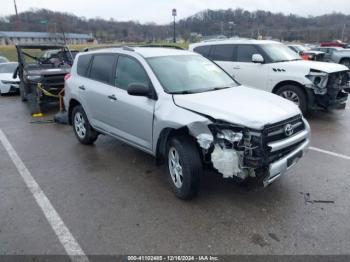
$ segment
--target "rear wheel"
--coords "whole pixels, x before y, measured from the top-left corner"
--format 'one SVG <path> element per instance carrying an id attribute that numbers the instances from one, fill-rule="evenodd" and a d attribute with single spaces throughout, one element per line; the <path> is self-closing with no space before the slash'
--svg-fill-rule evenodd
<path id="1" fill-rule="evenodd" d="M 76 136 L 80 143 L 87 145 L 93 144 L 97 139 L 98 138 L 98 134 L 92 127 L 89 122 L 85 113 L 85 112 L 81 106 L 77 106 L 73 109 L 72 114 L 72 123 L 74 132 Z"/>
<path id="2" fill-rule="evenodd" d="M 307 114 L 308 109 L 307 102 L 307 98 L 305 93 L 301 88 L 301 87 L 294 85 L 286 85 L 280 88 L 279 88 L 276 94 L 296 104 L 300 109 L 304 115 Z"/>
<path id="3" fill-rule="evenodd" d="M 178 198 L 185 200 L 193 198 L 198 192 L 203 171 L 202 163 L 197 146 L 196 145 L 193 140 L 185 136 L 177 136 L 171 138 L 167 146 L 167 161 L 168 177 L 173 191 Z"/>

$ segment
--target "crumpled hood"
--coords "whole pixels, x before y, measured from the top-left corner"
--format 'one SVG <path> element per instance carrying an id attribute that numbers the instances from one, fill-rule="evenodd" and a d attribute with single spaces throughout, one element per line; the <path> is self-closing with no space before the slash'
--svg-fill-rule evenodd
<path id="1" fill-rule="evenodd" d="M 285 63 L 272 63 L 273 67 L 277 67 L 284 68 L 287 72 L 294 68 L 296 72 L 297 71 L 302 71 L 307 74 L 310 72 L 310 69 L 313 69 L 328 73 L 332 73 L 349 70 L 346 66 L 334 63 L 330 63 L 314 61 L 299 60 L 297 61 L 292 61 Z"/>
<path id="2" fill-rule="evenodd" d="M 9 73 L 1 73 L 0 76 L 0 80 L 7 81 L 19 82 L 20 81 L 18 77 L 15 79 L 13 79 L 13 74 Z"/>
<path id="3" fill-rule="evenodd" d="M 263 129 L 264 126 L 268 124 L 273 124 L 295 116 L 301 113 L 299 109 L 295 104 L 276 95 L 266 92 L 242 86 L 232 88 L 209 92 L 185 95 L 174 95 L 174 101 L 176 105 L 211 117 L 217 120 L 222 120 L 234 124 L 242 125 L 243 126 L 254 129 Z"/>

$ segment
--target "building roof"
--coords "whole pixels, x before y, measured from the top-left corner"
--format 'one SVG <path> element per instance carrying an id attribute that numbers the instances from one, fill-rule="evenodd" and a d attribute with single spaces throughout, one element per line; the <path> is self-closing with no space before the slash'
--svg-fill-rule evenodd
<path id="1" fill-rule="evenodd" d="M 58 33 L 38 32 L 31 32 L 11 31 L 0 31 L 0 38 L 4 36 L 8 38 L 62 38 L 63 34 L 62 33 Z M 93 39 L 92 35 L 87 34 L 69 33 L 65 33 L 65 37 L 68 39 Z"/>

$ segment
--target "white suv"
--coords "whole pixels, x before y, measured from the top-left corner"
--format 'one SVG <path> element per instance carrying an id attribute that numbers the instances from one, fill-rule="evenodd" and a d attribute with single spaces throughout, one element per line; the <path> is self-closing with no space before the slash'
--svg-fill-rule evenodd
<path id="1" fill-rule="evenodd" d="M 242 84 L 274 93 L 292 101 L 299 106 L 303 113 L 307 113 L 309 109 L 338 107 L 346 102 L 349 94 L 343 90 L 349 87 L 349 69 L 345 66 L 332 63 L 328 63 L 302 60 L 299 55 L 291 50 L 286 46 L 278 42 L 259 40 L 224 40 L 222 41 L 216 41 L 204 42 L 190 45 L 190 50 L 199 53 L 208 58 L 214 61 L 238 81 Z"/>
<path id="2" fill-rule="evenodd" d="M 241 86 L 223 70 L 209 60 L 192 52 L 160 48 L 131 48 L 127 47 L 102 50 L 78 54 L 70 73 L 66 78 L 65 91 L 65 105 L 77 139 L 84 144 L 93 144 L 100 134 L 109 135 L 155 156 L 159 163 L 166 163 L 171 186 L 178 197 L 184 199 L 192 197 L 198 189 L 204 167 L 215 168 L 224 178 L 232 178 L 241 181 L 250 181 L 261 186 L 267 186 L 276 180 L 295 164 L 305 153 L 309 145 L 310 128 L 297 106 L 275 95 Z"/>

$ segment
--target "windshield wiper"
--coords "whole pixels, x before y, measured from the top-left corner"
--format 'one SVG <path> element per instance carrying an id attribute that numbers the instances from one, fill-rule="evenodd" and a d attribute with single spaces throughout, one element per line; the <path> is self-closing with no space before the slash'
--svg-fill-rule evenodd
<path id="1" fill-rule="evenodd" d="M 191 94 L 198 93 L 196 91 L 182 90 L 184 91 L 178 91 L 172 92 L 169 94 Z"/>

